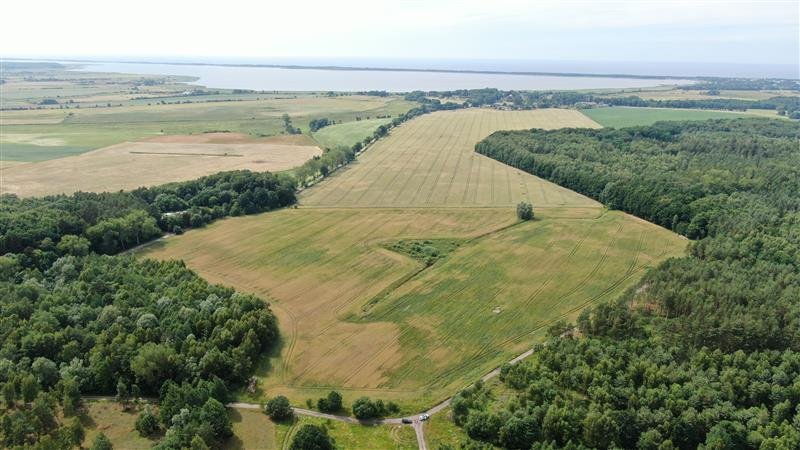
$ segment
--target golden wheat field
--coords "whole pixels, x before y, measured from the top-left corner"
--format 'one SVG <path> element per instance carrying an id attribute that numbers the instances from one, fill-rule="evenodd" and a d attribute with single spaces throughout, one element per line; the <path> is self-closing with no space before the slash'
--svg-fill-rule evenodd
<path id="1" fill-rule="evenodd" d="M 300 197 L 303 206 L 368 207 L 512 206 L 525 199 L 540 207 L 559 206 L 597 206 L 596 202 L 584 196 L 473 152 L 474 146 L 481 139 L 498 130 L 573 127 L 600 127 L 577 110 L 551 109 L 524 111 L 505 111 L 472 108 L 464 110 L 432 113 L 406 123 L 392 131 L 391 135 L 377 142 L 355 163 Z"/>

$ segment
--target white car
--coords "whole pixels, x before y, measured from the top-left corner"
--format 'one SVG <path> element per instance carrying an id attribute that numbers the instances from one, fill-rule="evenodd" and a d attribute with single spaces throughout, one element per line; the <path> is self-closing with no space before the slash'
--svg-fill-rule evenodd
<path id="1" fill-rule="evenodd" d="M 429 419 L 430 417 L 430 415 L 426 413 L 421 415 L 420 414 L 419 420 L 421 421 L 425 421 Z"/>

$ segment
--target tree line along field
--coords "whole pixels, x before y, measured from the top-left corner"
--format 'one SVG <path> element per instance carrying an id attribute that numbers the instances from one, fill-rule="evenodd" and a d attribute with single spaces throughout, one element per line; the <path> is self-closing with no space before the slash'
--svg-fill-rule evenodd
<path id="1" fill-rule="evenodd" d="M 749 110 L 745 112 L 740 112 L 675 108 L 655 108 L 635 107 L 616 106 L 584 109 L 581 111 L 591 119 L 604 127 L 610 127 L 619 128 L 623 127 L 652 125 L 656 122 L 661 121 L 702 120 L 715 119 L 731 119 L 741 117 L 764 116 L 778 118 L 776 112 L 772 110 Z"/>
<path id="2" fill-rule="evenodd" d="M 527 111 L 501 111 L 480 108 L 429 114 L 400 126 L 388 137 L 379 141 L 355 163 L 303 195 L 301 202 L 306 207 L 397 207 L 511 206 L 521 201 L 529 201 L 540 207 L 559 206 L 596 206 L 597 202 L 477 154 L 472 150 L 476 142 L 497 130 L 538 128 L 579 127 L 599 126 L 578 111 L 562 109 L 551 109 Z"/>

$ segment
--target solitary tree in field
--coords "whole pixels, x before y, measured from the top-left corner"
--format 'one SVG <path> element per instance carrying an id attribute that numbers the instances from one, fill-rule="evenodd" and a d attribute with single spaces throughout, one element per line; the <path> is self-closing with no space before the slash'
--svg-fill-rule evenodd
<path id="1" fill-rule="evenodd" d="M 520 202 L 517 206 L 517 216 L 520 220 L 525 221 L 533 219 L 534 215 L 533 208 L 532 204 L 528 202 Z"/>

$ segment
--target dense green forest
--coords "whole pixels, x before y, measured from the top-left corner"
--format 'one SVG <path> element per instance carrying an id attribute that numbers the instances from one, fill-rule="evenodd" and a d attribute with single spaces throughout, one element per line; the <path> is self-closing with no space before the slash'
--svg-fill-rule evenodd
<path id="1" fill-rule="evenodd" d="M 466 448 L 492 444 L 508 448 L 571 448 L 712 449 L 800 449 L 800 169 L 799 128 L 793 123 L 773 120 L 739 119 L 722 121 L 658 123 L 652 126 L 623 129 L 498 132 L 476 145 L 479 152 L 568 187 L 696 239 L 686 257 L 669 260 L 648 272 L 640 283 L 616 301 L 583 312 L 575 325 L 563 323 L 551 327 L 552 337 L 526 362 L 502 367 L 501 380 L 514 394 L 498 398 L 482 383 L 465 390 L 453 400 L 454 419 L 473 440 Z"/>
<path id="2" fill-rule="evenodd" d="M 57 439 L 54 448 L 70 448 L 59 435 L 69 422 L 57 421 L 55 412 L 59 404 L 65 416 L 75 416 L 80 409 L 80 394 L 115 394 L 121 397 L 160 396 L 160 422 L 170 438 L 161 443 L 167 448 L 184 448 L 196 434 L 210 443 L 228 436 L 230 429 L 186 431 L 183 427 L 205 423 L 197 414 L 210 414 L 227 400 L 227 388 L 246 380 L 259 356 L 277 340 L 277 323 L 267 304 L 261 299 L 209 284 L 177 261 L 135 260 L 131 257 L 93 255 L 60 257 L 47 270 L 25 269 L 17 255 L 0 256 L 0 338 L 0 370 L 4 407 L 1 427 L 4 447 L 12 447 Z M 190 414 L 183 421 L 172 420 L 176 414 Z M 185 413 L 180 410 L 188 406 L 197 406 Z M 222 406 L 222 415 L 227 421 L 227 414 Z"/>

